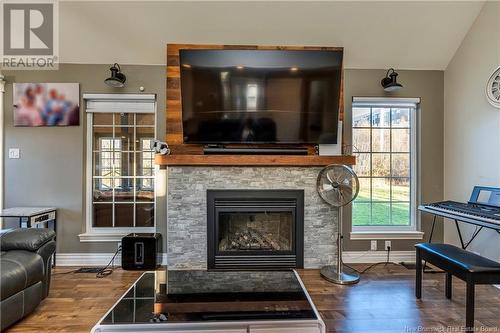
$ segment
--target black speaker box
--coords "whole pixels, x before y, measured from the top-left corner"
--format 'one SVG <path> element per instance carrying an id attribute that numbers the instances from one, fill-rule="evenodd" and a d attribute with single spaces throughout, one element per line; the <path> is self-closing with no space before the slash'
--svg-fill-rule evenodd
<path id="1" fill-rule="evenodd" d="M 125 270 L 153 270 L 159 267 L 162 261 L 162 238 L 160 233 L 132 233 L 122 238 L 122 268 Z"/>

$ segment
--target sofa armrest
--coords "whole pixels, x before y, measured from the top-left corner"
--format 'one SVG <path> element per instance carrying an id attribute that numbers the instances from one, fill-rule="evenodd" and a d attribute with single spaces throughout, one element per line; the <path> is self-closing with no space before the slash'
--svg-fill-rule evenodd
<path id="1" fill-rule="evenodd" d="M 24 250 L 29 251 L 36 252 L 45 244 L 55 239 L 55 232 L 49 229 L 41 228 L 28 228 L 26 229 L 15 229 L 11 231 L 7 232 L 1 234 L 0 241 L 0 245 L 1 251 L 20 250 Z"/>
<path id="2" fill-rule="evenodd" d="M 50 240 L 50 241 L 41 246 L 36 252 L 36 253 L 42 257 L 44 265 L 44 270 L 43 293 L 43 298 L 47 297 L 49 292 L 51 279 L 52 261 L 52 257 L 55 252 L 56 248 L 56 243 L 54 240 Z"/>

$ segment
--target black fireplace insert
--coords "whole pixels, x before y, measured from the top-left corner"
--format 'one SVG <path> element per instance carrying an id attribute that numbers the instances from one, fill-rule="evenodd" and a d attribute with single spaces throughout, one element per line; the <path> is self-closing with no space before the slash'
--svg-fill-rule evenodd
<path id="1" fill-rule="evenodd" d="M 208 254 L 208 269 L 215 270 L 248 269 L 253 270 L 303 268 L 304 236 L 304 190 L 207 190 Z"/>

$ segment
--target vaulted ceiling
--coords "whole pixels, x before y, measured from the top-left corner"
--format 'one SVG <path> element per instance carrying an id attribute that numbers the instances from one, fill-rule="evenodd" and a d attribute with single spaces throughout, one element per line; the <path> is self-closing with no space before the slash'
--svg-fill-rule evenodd
<path id="1" fill-rule="evenodd" d="M 182 43 L 343 46 L 345 50 L 345 68 L 384 68 L 444 70 L 483 6 L 482 1 L 447 1 L 443 2 L 427 1 L 416 2 L 400 1 L 379 2 L 375 1 L 313 2 L 172 2 L 168 1 L 138 2 L 83 2 L 71 1 L 60 3 L 60 56 L 63 63 L 165 64 L 165 43 Z"/>

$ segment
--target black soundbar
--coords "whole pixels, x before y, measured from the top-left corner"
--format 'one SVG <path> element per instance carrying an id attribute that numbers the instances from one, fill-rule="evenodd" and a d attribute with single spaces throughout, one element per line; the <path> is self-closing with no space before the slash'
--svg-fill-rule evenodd
<path id="1" fill-rule="evenodd" d="M 214 147 L 205 147 L 202 152 L 206 155 L 229 155 L 227 154 L 236 155 L 308 155 L 308 148 L 236 148 Z"/>

